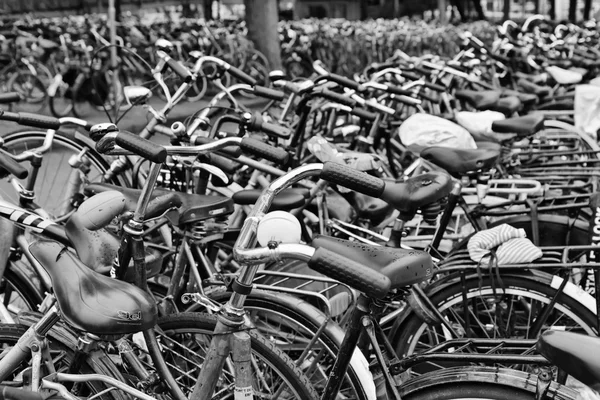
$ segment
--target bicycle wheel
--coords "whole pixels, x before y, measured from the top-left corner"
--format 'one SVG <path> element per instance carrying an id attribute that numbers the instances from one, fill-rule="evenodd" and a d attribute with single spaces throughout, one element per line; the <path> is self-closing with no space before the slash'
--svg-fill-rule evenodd
<path id="1" fill-rule="evenodd" d="M 537 381 L 534 375 L 508 369 L 463 367 L 461 368 L 450 368 L 446 370 L 420 376 L 405 383 L 399 390 L 402 398 L 409 400 L 444 400 L 457 399 L 530 400 L 536 398 L 536 391 Z M 579 397 L 576 391 L 552 381 L 548 389 L 547 398 L 558 400 L 573 400 Z"/>
<path id="2" fill-rule="evenodd" d="M 54 327 L 47 337 L 47 341 L 50 353 L 56 372 L 67 372 L 74 355 L 74 350 L 77 343 L 67 343 L 74 334 L 65 332 L 54 331 Z M 115 372 L 117 370 L 108 357 L 100 356 L 96 353 L 82 362 L 79 373 L 84 374 L 101 374 L 121 380 L 123 379 L 121 375 Z M 24 335 L 28 328 L 27 326 L 12 324 L 0 324 L 0 346 L 2 353 L 0 356 L 0 361 L 10 348 L 15 346 L 20 338 Z M 103 383 L 96 381 L 88 381 L 88 382 L 77 385 L 77 395 L 86 398 L 90 396 L 96 395 L 108 389 Z M 7 380 L 18 386 L 19 383 L 23 384 L 23 377 L 21 373 L 26 369 L 30 367 L 30 359 L 27 359 L 17 368 Z M 125 400 L 125 398 L 119 391 L 110 391 L 101 395 L 103 399 Z M 41 371 L 43 376 L 45 367 L 43 366 Z M 53 332 L 57 335 L 53 337 Z M 63 329 L 57 326 L 57 329 Z"/>
<path id="3" fill-rule="evenodd" d="M 0 283 L 0 299 L 11 314 L 16 315 L 20 312 L 37 310 L 37 306 L 42 303 L 44 290 L 37 275 L 29 264 L 21 260 L 10 261 L 6 269 L 2 280 Z"/>
<path id="4" fill-rule="evenodd" d="M 198 101 L 202 99 L 206 93 L 208 86 L 208 82 L 205 76 L 199 75 L 194 83 L 186 93 L 186 99 L 190 102 L 194 102 Z"/>
<path id="5" fill-rule="evenodd" d="M 482 277 L 480 282 L 477 273 L 467 277 L 463 287 L 459 278 L 443 279 L 427 288 L 426 292 L 432 303 L 446 320 L 461 337 L 494 338 L 537 338 L 529 331 L 544 313 L 544 306 L 551 304 L 559 286 L 562 282 L 562 278 L 539 271 L 533 271 L 529 274 L 507 273 L 501 275 L 503 289 L 498 281 L 489 276 Z M 593 298 L 569 282 L 563 292 L 557 299 L 549 314 L 541 326 L 538 334 L 548 329 L 557 329 L 596 335 L 595 313 L 590 309 L 595 304 Z M 425 322 L 412 308 L 403 316 L 397 319 L 390 334 L 390 340 L 398 355 L 402 357 L 421 352 L 454 337 L 446 327 L 437 322 Z M 425 363 L 412 370 L 417 373 L 443 367 L 442 363 Z M 466 324 L 467 315 L 471 323 Z"/>
<path id="6" fill-rule="evenodd" d="M 50 215 L 59 216 L 64 205 L 68 203 L 70 199 L 65 199 L 65 189 L 72 169 L 68 163 L 71 156 L 76 155 L 86 150 L 86 156 L 90 161 L 90 170 L 87 176 L 90 181 L 99 181 L 110 166 L 109 162 L 94 150 L 94 144 L 91 140 L 74 130 L 70 131 L 62 130 L 55 133 L 52 149 L 45 154 L 39 171 L 34 190 L 38 204 Z M 11 153 L 18 154 L 26 150 L 41 147 L 47 132 L 33 131 L 21 131 L 1 135 L 5 142 L 4 148 Z M 0 180 L 0 196 L 9 201 L 16 202 L 18 198 L 11 184 L 4 180 Z M 110 182 L 122 186 L 127 186 L 127 180 L 122 176 L 118 176 Z"/>
<path id="7" fill-rule="evenodd" d="M 29 71 L 23 70 L 19 70 L 10 77 L 7 83 L 7 87 L 8 91 L 14 91 L 20 93 L 23 98 L 24 99 L 14 105 L 16 111 L 20 111 L 38 113 L 43 110 L 46 105 L 47 95 L 46 87 L 40 78 Z"/>
<path id="8" fill-rule="evenodd" d="M 322 389 L 325 385 L 329 370 L 332 366 L 344 336 L 344 331 L 322 312 L 306 302 L 295 297 L 275 291 L 253 290 L 246 300 L 244 307 L 248 316 L 260 333 L 278 345 L 300 367 L 316 389 Z M 366 399 L 370 384 L 367 380 L 372 379 L 369 372 L 362 364 L 361 354 L 356 353 L 348 370 L 347 375 L 340 391 L 343 398 L 354 399 Z M 231 293 L 223 287 L 218 287 L 206 292 L 210 298 L 222 304 L 229 300 Z M 314 339 L 312 350 L 306 358 L 300 360 L 300 356 Z M 200 307 L 196 305 L 187 311 L 197 311 Z M 317 364 L 310 362 L 318 360 Z"/>
<path id="9" fill-rule="evenodd" d="M 60 118 L 64 117 L 70 114 L 73 109 L 73 105 L 72 96 L 73 96 L 72 87 L 66 83 L 61 81 L 61 83 L 52 83 L 57 86 L 55 89 L 53 88 L 50 94 L 49 99 L 49 106 L 50 110 L 55 117 Z M 57 79 L 62 79 L 60 78 L 54 78 Z"/>
<path id="10" fill-rule="evenodd" d="M 162 354 L 173 375 L 178 381 L 185 394 L 189 395 L 194 387 L 198 373 L 202 369 L 203 358 L 208 350 L 213 332 L 216 325 L 216 316 L 199 313 L 179 313 L 160 318 L 156 326 L 163 332 L 157 333 L 157 338 L 162 347 Z M 312 387 L 308 379 L 296 365 L 286 356 L 284 352 L 254 330 L 250 330 L 254 372 L 253 391 L 261 397 L 268 397 L 278 393 L 278 399 L 317 399 L 318 395 Z M 233 373 L 227 362 L 215 393 L 215 398 L 221 398 L 233 395 L 234 387 L 234 380 Z"/>

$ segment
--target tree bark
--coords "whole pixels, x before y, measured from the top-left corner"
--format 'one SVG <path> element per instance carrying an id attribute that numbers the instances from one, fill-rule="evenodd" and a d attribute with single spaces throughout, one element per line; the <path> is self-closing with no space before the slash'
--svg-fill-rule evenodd
<path id="1" fill-rule="evenodd" d="M 440 23 L 445 24 L 447 23 L 447 19 L 446 14 L 447 4 L 446 0 L 437 0 L 438 9 L 440 14 L 439 17 Z"/>
<path id="2" fill-rule="evenodd" d="M 504 14 L 503 20 L 507 20 L 510 19 L 510 4 L 511 0 L 504 0 L 503 10 L 503 14 Z"/>
<path id="3" fill-rule="evenodd" d="M 569 11 L 568 18 L 570 22 L 576 22 L 577 1 L 578 0 L 570 0 L 569 3 Z"/>
<path id="4" fill-rule="evenodd" d="M 366 20 L 368 17 L 368 13 L 367 0 L 360 0 L 360 19 L 362 20 Z"/>
<path id="5" fill-rule="evenodd" d="M 486 18 L 481 4 L 481 0 L 473 0 L 473 4 L 476 12 L 477 14 L 477 18 L 481 20 L 485 20 Z"/>
<path id="6" fill-rule="evenodd" d="M 583 16 L 584 20 L 588 20 L 590 19 L 590 15 L 592 3 L 592 0 L 585 0 L 584 5 L 584 9 Z"/>
<path id="7" fill-rule="evenodd" d="M 266 56 L 270 64 L 270 69 L 281 69 L 282 66 L 281 59 L 279 37 L 277 26 L 278 22 L 278 0 L 245 0 L 246 20 L 249 39 L 253 41 L 257 49 Z"/>

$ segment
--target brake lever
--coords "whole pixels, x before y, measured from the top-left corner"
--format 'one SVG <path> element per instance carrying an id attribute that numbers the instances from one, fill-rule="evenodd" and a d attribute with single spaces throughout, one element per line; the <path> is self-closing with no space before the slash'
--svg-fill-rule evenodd
<path id="1" fill-rule="evenodd" d="M 203 170 L 211 174 L 216 176 L 226 184 L 228 185 L 230 182 L 228 176 L 219 168 L 210 164 L 203 163 L 195 161 L 193 167 L 198 169 Z"/>

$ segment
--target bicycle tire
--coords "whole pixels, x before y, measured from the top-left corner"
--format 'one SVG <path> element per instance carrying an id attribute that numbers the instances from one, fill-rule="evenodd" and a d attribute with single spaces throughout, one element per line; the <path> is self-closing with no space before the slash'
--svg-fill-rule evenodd
<path id="1" fill-rule="evenodd" d="M 324 327 L 319 337 L 318 345 L 325 348 L 329 355 L 320 355 L 320 365 L 328 365 L 328 358 L 335 357 L 338 353 L 344 336 L 344 332 L 339 325 L 330 320 L 319 310 L 305 301 L 280 292 L 261 290 L 255 289 L 247 296 L 244 307 L 254 324 L 264 336 L 274 338 L 282 348 L 286 349 L 288 355 L 292 360 L 296 361 L 305 347 L 301 347 L 318 333 L 319 328 Z M 361 399 L 368 399 L 367 391 L 375 389 L 367 387 L 365 372 L 360 364 L 359 353 L 348 368 L 346 381 L 341 391 L 346 398 Z M 223 305 L 232 295 L 223 287 L 216 287 L 206 291 L 207 296 Z M 326 384 L 322 376 L 316 375 L 318 371 L 309 372 L 304 370 L 315 387 Z M 197 311 L 201 306 L 195 305 L 185 311 Z M 300 349 L 294 349 L 299 343 Z M 281 325 L 273 325 L 279 321 Z"/>
<path id="2" fill-rule="evenodd" d="M 19 70 L 11 76 L 7 82 L 7 87 L 8 91 L 14 91 L 20 93 L 23 99 L 19 102 L 14 104 L 15 111 L 20 111 L 38 113 L 42 111 L 46 106 L 48 94 L 45 85 L 39 77 L 28 71 Z"/>
<path id="3" fill-rule="evenodd" d="M 491 276 L 483 276 L 480 283 L 477 273 L 466 277 L 464 284 L 471 317 L 485 315 L 474 311 L 478 305 L 492 310 L 518 311 L 519 302 L 525 302 L 522 307 L 529 305 L 528 309 L 534 311 L 549 303 L 563 279 L 540 271 L 530 271 L 529 273 L 507 272 L 502 274 L 502 282 L 505 289 L 502 302 L 492 303 L 491 299 L 497 299 L 502 290 L 498 282 L 493 285 Z M 417 353 L 425 347 L 429 347 L 451 338 L 449 331 L 437 323 L 428 323 L 412 309 L 408 310 L 396 320 L 390 333 L 390 341 L 397 354 L 402 357 Z M 581 332 L 596 336 L 596 317 L 593 311 L 595 300 L 569 281 L 562 294 L 557 300 L 550 318 L 555 321 L 550 327 Z M 457 275 L 445 277 L 426 288 L 425 292 L 432 303 L 455 328 L 459 329 L 460 322 L 459 317 L 464 315 L 462 283 Z M 508 319 L 498 324 L 499 319 L 494 320 L 490 311 L 489 320 L 483 319 L 471 323 L 471 337 L 492 337 L 497 338 L 512 337 L 521 338 L 526 337 L 530 326 L 515 317 L 514 322 L 508 314 Z M 515 335 L 503 335 L 500 328 L 509 326 L 514 329 Z M 512 302 L 507 300 L 505 296 L 513 296 Z M 425 368 L 433 368 L 429 363 Z"/>
<path id="4" fill-rule="evenodd" d="M 496 368 L 488 368 L 458 367 L 423 375 L 405 383 L 399 390 L 402 398 L 408 400 L 439 400 L 462 399 L 525 400 L 535 399 L 537 382 L 534 376 L 519 371 Z M 578 392 L 570 388 L 551 382 L 547 394 L 548 398 L 559 400 L 575 400 L 578 396 Z"/>
<path id="5" fill-rule="evenodd" d="M 87 150 L 86 155 L 91 162 L 92 169 L 88 175 L 89 181 L 98 181 L 110 167 L 110 162 L 101 155 L 95 151 L 95 145 L 93 141 L 75 130 L 58 130 L 55 135 L 51 150 L 44 155 L 44 160 L 38 174 L 35 190 L 39 205 L 50 214 L 57 212 L 62 206 L 62 198 L 55 196 L 62 193 L 69 177 L 68 173 L 64 174 L 56 173 L 59 166 L 69 169 L 67 161 L 71 155 L 80 153 L 83 149 Z M 39 131 L 25 130 L 1 135 L 4 140 L 4 149 L 12 153 L 19 153 L 26 149 L 41 147 L 47 132 Z M 5 181 L 0 181 L 0 196 L 12 202 L 18 201 L 17 197 L 12 186 Z M 122 174 L 111 179 L 110 183 L 122 186 L 129 186 L 128 181 Z M 58 185 L 59 181 L 63 183 Z M 47 175 L 48 179 L 44 179 Z"/>
<path id="6" fill-rule="evenodd" d="M 157 325 L 162 332 L 157 334 L 157 339 L 163 342 L 163 356 L 172 370 L 176 369 L 183 370 L 182 362 L 191 363 L 194 357 L 200 357 L 200 352 L 196 349 L 191 349 L 187 346 L 192 340 L 192 336 L 196 341 L 200 335 L 210 337 L 216 325 L 216 316 L 202 313 L 178 313 L 159 318 Z M 302 372 L 281 349 L 254 330 L 248 330 L 251 337 L 251 345 L 253 353 L 257 357 L 255 366 L 267 366 L 273 369 L 284 382 L 289 385 L 291 398 L 308 399 L 318 399 L 319 397 L 308 379 Z M 187 373 L 185 377 L 180 375 L 179 384 L 187 383 L 184 393 L 188 394 L 195 384 L 195 379 Z M 275 387 L 274 383 L 279 383 L 278 378 L 259 389 L 268 393 Z M 265 384 L 270 375 L 262 373 L 261 377 Z M 223 376 L 219 381 L 227 379 Z M 208 337 L 207 344 L 211 343 Z M 259 383 L 255 382 L 253 386 Z"/>
<path id="7" fill-rule="evenodd" d="M 60 352 L 59 356 L 54 355 L 53 360 L 67 363 L 61 367 L 57 363 L 57 372 L 63 372 L 67 370 L 70 362 L 73 358 L 76 342 L 67 343 L 69 335 L 65 335 L 56 331 L 56 337 L 53 336 L 54 327 L 47 336 L 47 341 L 50 352 Z M 82 362 L 79 373 L 89 374 L 92 373 L 110 376 L 120 380 L 123 379 L 117 371 L 116 367 L 111 362 L 108 357 L 99 356 L 95 354 Z M 0 324 L 0 342 L 4 351 L 12 344 L 16 344 L 19 339 L 24 335 L 29 326 L 14 324 Z M 88 390 L 99 393 L 107 388 L 104 385 L 97 381 L 90 381 L 86 383 Z M 124 400 L 125 398 L 119 391 L 113 391 L 103 394 L 102 398 L 118 400 Z M 23 368 L 28 366 L 23 363 L 22 363 Z M 16 374 L 21 371 L 15 371 Z"/>
<path id="8" fill-rule="evenodd" d="M 4 273 L 3 279 L 0 283 L 0 299 L 12 314 L 17 314 L 22 311 L 32 311 L 37 310 L 37 306 L 41 303 L 44 297 L 40 281 L 33 269 L 25 262 L 21 260 L 10 261 Z"/>

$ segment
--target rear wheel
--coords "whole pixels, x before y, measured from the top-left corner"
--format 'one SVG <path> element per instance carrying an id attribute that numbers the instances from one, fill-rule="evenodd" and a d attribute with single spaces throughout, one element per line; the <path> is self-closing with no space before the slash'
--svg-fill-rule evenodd
<path id="1" fill-rule="evenodd" d="M 46 87 L 39 77 L 28 71 L 20 70 L 11 76 L 7 83 L 7 87 L 9 91 L 14 91 L 20 93 L 23 99 L 14 105 L 14 109 L 18 111 L 38 113 L 44 109 L 46 105 L 47 94 Z"/>

